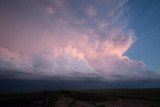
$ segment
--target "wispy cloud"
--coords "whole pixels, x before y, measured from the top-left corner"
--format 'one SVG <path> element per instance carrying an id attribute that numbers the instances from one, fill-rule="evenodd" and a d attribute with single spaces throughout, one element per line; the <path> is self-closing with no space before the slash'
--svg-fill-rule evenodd
<path id="1" fill-rule="evenodd" d="M 96 10 L 93 6 L 89 6 L 86 10 L 86 14 L 91 17 L 95 16 L 97 14 Z"/>

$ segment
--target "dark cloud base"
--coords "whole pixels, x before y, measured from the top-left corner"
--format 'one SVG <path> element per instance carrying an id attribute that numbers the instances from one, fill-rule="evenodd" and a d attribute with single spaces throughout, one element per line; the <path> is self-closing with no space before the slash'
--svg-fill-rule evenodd
<path id="1" fill-rule="evenodd" d="M 110 82 L 92 81 L 61 81 L 41 80 L 34 80 L 10 79 L 0 79 L 0 91 L 2 92 L 6 92 L 23 91 L 31 91 L 38 90 L 53 89 L 57 90 L 64 89 L 114 89 L 131 88 L 160 88 L 160 80 L 149 80 L 133 81 L 118 81 Z"/>

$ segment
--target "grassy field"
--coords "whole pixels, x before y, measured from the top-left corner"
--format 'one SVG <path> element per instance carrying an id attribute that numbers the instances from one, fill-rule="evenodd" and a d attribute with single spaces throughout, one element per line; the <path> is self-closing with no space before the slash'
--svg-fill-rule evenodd
<path id="1" fill-rule="evenodd" d="M 160 107 L 160 89 L 114 89 L 98 90 L 90 89 L 88 90 L 66 90 L 52 91 L 54 90 L 46 91 L 27 92 L 25 93 L 1 93 L 0 96 L 0 107 L 48 107 L 82 107 L 80 106 L 87 107 L 130 107 L 134 106 L 145 107 Z"/>

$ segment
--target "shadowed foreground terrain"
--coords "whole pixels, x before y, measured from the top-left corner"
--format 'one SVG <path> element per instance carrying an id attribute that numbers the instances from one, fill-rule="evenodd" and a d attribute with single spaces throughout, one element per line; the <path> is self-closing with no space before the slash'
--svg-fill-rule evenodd
<path id="1" fill-rule="evenodd" d="M 1 93 L 0 96 L 0 106 L 3 107 L 51 107 L 160 107 L 160 89 L 108 89 L 104 90 L 69 90 L 71 91 L 63 90 L 56 91 L 52 90 L 46 91 L 41 91 L 21 93 Z"/>

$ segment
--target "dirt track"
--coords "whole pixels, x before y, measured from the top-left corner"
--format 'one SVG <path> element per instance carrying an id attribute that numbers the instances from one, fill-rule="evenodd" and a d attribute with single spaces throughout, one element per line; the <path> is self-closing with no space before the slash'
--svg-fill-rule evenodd
<path id="1" fill-rule="evenodd" d="M 122 99 L 118 99 L 112 100 L 106 101 L 108 100 L 101 102 L 88 102 L 77 100 L 70 98 L 63 97 L 59 99 L 54 106 L 55 107 L 160 107 L 160 103 L 158 102 L 148 101 L 142 100 Z"/>

